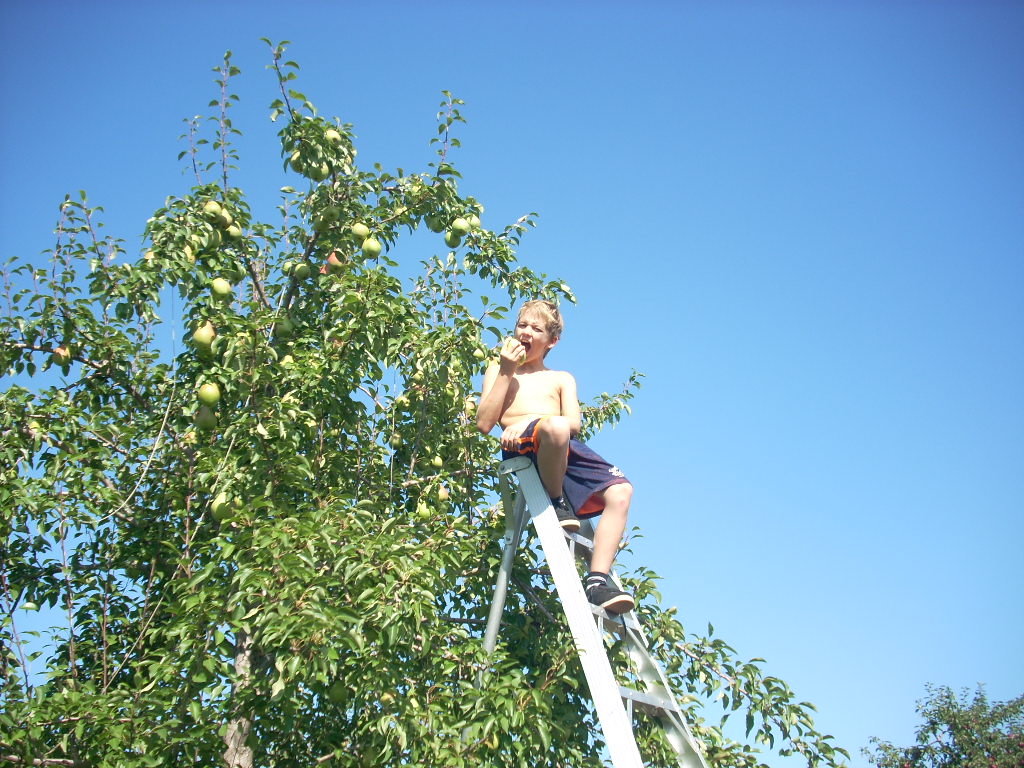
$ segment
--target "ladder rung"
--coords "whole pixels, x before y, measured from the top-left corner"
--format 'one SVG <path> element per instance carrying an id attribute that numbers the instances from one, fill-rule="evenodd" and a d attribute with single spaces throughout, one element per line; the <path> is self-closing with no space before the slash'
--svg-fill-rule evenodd
<path id="1" fill-rule="evenodd" d="M 656 715 L 662 715 L 676 712 L 676 707 L 670 699 L 654 694 L 620 686 L 619 691 L 622 698 L 633 702 L 634 708 Z"/>
<path id="2" fill-rule="evenodd" d="M 594 544 L 592 540 L 581 535 L 580 534 L 567 532 L 563 530 L 563 533 L 567 539 L 575 543 L 577 546 L 587 550 L 589 552 L 593 552 Z"/>
<path id="3" fill-rule="evenodd" d="M 602 626 L 609 631 L 614 633 L 623 634 L 625 630 L 640 631 L 640 625 L 634 617 L 632 611 L 622 614 L 611 614 L 597 606 L 590 604 L 590 609 L 593 615 L 601 620 Z"/>

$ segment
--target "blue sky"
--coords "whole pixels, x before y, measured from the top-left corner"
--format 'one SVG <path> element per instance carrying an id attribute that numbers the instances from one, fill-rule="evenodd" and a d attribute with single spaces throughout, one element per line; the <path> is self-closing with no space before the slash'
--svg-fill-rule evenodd
<path id="1" fill-rule="evenodd" d="M 7 1 L 1 6 L 0 117 L 0 256 L 32 257 L 52 245 L 57 206 L 65 193 L 84 189 L 106 212 L 107 230 L 135 244 L 151 211 L 193 183 L 176 159 L 186 116 L 209 112 L 214 67 L 228 48 L 243 71 L 234 121 L 245 132 L 236 182 L 269 217 L 284 176 L 266 106 L 276 95 L 262 36 L 293 41 L 288 53 L 303 66 L 298 85 L 322 111 L 355 124 L 361 161 L 414 170 L 430 162 L 434 117 L 442 88 L 465 100 L 460 189 L 486 203 L 485 225 L 500 226 L 531 210 L 541 216 L 519 251 L 524 264 L 568 280 L 581 302 L 567 310 L 567 334 L 548 362 L 575 372 L 583 399 L 617 389 L 634 368 L 647 374 L 632 417 L 597 438 L 594 446 L 625 469 L 637 487 L 632 520 L 644 530 L 629 559 L 661 573 L 664 596 L 694 632 L 710 623 L 743 657 L 766 657 L 768 670 L 818 706 L 817 724 L 865 766 L 859 751 L 872 735 L 909 744 L 925 683 L 973 687 L 980 682 L 999 701 L 1024 693 L 1024 562 L 1024 71 L 1024 4 L 1003 2 L 359 3 L 76 3 Z"/>

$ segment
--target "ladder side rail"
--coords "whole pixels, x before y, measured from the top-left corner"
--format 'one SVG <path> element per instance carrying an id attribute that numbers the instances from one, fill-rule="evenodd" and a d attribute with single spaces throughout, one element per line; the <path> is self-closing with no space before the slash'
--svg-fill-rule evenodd
<path id="1" fill-rule="evenodd" d="M 592 619 L 592 614 L 574 560 L 565 544 L 565 538 L 547 494 L 532 463 L 527 467 L 516 471 L 520 484 L 520 492 L 526 496 L 526 504 L 546 558 L 583 668 L 609 753 L 615 768 L 643 768 L 632 725 L 619 694 L 619 688 L 605 650 L 602 634 Z"/>
<path id="2" fill-rule="evenodd" d="M 502 557 L 495 583 L 494 594 L 489 613 L 484 638 L 484 649 L 489 654 L 496 650 L 497 638 L 507 598 L 507 590 L 515 557 L 521 540 L 526 518 L 525 502 L 521 494 L 517 494 L 513 503 L 511 481 L 506 473 L 501 476 L 503 504 L 506 520 Z"/>
<path id="3" fill-rule="evenodd" d="M 648 691 L 669 704 L 668 708 L 659 708 L 658 718 L 661 722 L 666 736 L 678 755 L 680 768 L 708 768 L 702 752 L 692 734 L 682 711 L 661 666 L 653 657 L 638 614 L 634 610 L 620 616 L 610 616 L 602 611 L 595 611 L 597 623 L 602 629 L 609 629 L 610 625 L 614 625 L 614 633 L 623 638 L 626 653 L 636 671 L 636 675 Z M 595 528 L 590 520 L 582 520 L 580 532 L 571 537 L 570 551 L 579 558 L 579 549 L 586 549 L 575 541 L 576 536 L 589 539 L 591 552 Z M 617 588 L 622 589 L 622 584 L 613 568 L 609 575 Z"/>
<path id="4" fill-rule="evenodd" d="M 707 768 L 702 752 L 694 738 L 662 667 L 654 657 L 642 628 L 639 617 L 633 612 L 633 622 L 625 629 L 626 641 L 626 651 L 631 660 L 639 678 L 643 681 L 647 689 L 671 702 L 673 709 L 660 716 L 671 740 L 669 725 L 678 735 L 673 743 L 680 755 L 687 754 L 687 760 L 681 764 L 688 768 Z M 616 577 L 615 582 L 621 588 Z"/>

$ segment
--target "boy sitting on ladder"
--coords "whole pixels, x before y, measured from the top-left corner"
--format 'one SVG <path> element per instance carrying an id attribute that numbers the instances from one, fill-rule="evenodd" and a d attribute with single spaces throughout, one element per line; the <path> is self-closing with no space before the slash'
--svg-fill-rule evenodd
<path id="1" fill-rule="evenodd" d="M 569 533 L 580 529 L 579 519 L 603 515 L 596 532 L 590 567 L 584 585 L 589 602 L 615 614 L 633 610 L 634 598 L 617 588 L 608 576 L 626 525 L 633 487 L 623 473 L 575 438 L 581 428 L 580 411 L 575 380 L 569 372 L 549 370 L 543 361 L 562 335 L 563 321 L 556 305 L 546 300 L 528 301 L 520 310 L 513 336 L 502 341 L 499 361 L 490 365 L 485 374 L 476 425 L 486 435 L 497 423 L 503 427 L 501 442 L 504 458 L 528 454 L 537 466 L 543 484 L 551 500 L 562 528 Z"/>

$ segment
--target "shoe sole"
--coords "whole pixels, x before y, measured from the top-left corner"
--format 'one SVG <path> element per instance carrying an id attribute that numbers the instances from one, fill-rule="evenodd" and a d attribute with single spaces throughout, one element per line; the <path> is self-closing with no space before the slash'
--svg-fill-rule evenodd
<path id="1" fill-rule="evenodd" d="M 633 610 L 635 606 L 634 600 L 629 595 L 620 595 L 601 603 L 599 607 L 610 613 L 624 613 Z"/>
<path id="2" fill-rule="evenodd" d="M 560 524 L 563 530 L 569 532 L 574 533 L 580 530 L 581 526 L 578 520 L 570 519 L 560 520 Z"/>

